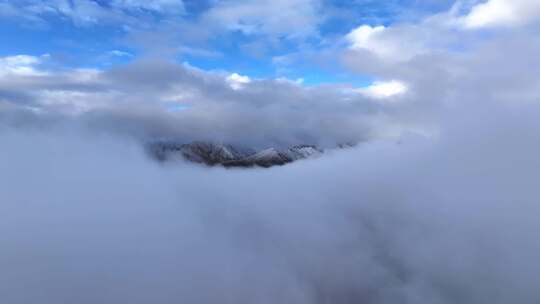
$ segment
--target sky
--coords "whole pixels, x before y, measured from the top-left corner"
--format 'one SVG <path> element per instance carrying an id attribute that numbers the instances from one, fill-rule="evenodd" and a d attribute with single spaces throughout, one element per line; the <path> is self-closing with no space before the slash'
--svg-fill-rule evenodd
<path id="1" fill-rule="evenodd" d="M 375 26 L 386 25 L 405 20 L 415 20 L 425 15 L 448 9 L 451 3 L 447 1 L 368 1 L 299 0 L 289 1 L 242 1 L 188 0 L 122 1 L 118 0 L 12 1 L 3 0 L 1 4 L 2 10 L 1 23 L 3 43 L 0 55 L 7 56 L 22 54 L 37 56 L 50 53 L 53 62 L 73 67 L 104 68 L 133 61 L 146 56 L 166 56 L 178 62 L 188 62 L 192 65 L 207 70 L 221 70 L 259 78 L 279 78 L 303 79 L 306 83 L 313 84 L 342 82 L 360 85 L 370 81 L 370 75 L 353 74 L 342 68 L 334 65 L 317 63 L 315 58 L 285 63 L 281 59 L 297 53 L 305 54 L 317 52 L 340 43 L 340 39 L 357 26 L 367 24 Z"/>
<path id="2" fill-rule="evenodd" d="M 161 304 L 179 303 L 390 304 L 477 304 L 538 303 L 540 275 L 539 208 L 540 152 L 540 4 L 539 0 L 419 0 L 401 1 L 245 0 L 181 1 L 169 0 L 0 0 L 0 302 L 10 304 L 46 303 Z M 183 162 L 157 163 L 144 152 L 145 142 L 168 138 L 183 142 L 206 140 L 254 148 L 282 147 L 313 143 L 327 149 L 323 156 L 273 168 L 228 169 Z M 331 149 L 342 143 L 359 143 L 349 149 Z"/>
<path id="3" fill-rule="evenodd" d="M 426 135 L 437 133 L 437 117 L 461 94 L 475 94 L 477 98 L 491 100 L 494 93 L 485 90 L 496 82 L 495 90 L 505 91 L 493 98 L 521 96 L 528 101 L 535 99 L 535 85 L 529 75 L 516 72 L 521 69 L 529 72 L 522 61 L 535 51 L 540 7 L 535 0 L 451 1 L 413 0 L 371 1 L 290 0 L 276 1 L 196 1 L 156 0 L 152 1 L 118 0 L 103 1 L 81 0 L 22 1 L 2 0 L 0 14 L 2 44 L 0 48 L 0 102 L 9 124 L 50 126 L 71 123 L 128 135 L 137 139 L 174 138 L 182 141 L 207 140 L 260 147 L 314 144 L 325 146 L 384 138 L 396 138 L 410 132 Z M 488 60 L 496 61 L 499 68 L 487 75 L 482 75 L 482 66 L 489 65 Z"/>

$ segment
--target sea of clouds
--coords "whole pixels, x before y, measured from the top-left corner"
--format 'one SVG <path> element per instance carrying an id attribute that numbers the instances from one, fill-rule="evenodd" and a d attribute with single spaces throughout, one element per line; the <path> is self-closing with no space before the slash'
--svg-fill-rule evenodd
<path id="1" fill-rule="evenodd" d="M 540 228 L 538 194 L 540 138 L 538 117 L 540 107 L 531 105 L 527 109 L 506 107 L 491 110 L 488 116 L 469 109 L 451 114 L 451 121 L 443 124 L 438 137 L 404 136 L 400 142 L 371 142 L 352 149 L 274 169 L 230 170 L 182 163 L 164 166 L 149 159 L 138 143 L 116 137 L 69 131 L 42 131 L 7 128 L 2 129 L 2 156 L 0 160 L 0 228 L 0 292 L 3 302 L 12 304 L 43 303 L 339 303 L 534 303 L 538 298 L 540 244 L 536 235 Z"/>

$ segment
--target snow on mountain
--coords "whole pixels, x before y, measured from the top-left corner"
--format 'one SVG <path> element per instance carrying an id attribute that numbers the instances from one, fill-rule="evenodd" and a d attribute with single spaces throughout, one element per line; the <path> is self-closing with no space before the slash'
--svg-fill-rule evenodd
<path id="1" fill-rule="evenodd" d="M 307 145 L 300 145 L 298 146 L 294 146 L 288 149 L 286 152 L 289 157 L 294 160 L 308 158 L 315 157 L 319 156 L 325 152 L 315 146 Z"/>
<path id="2" fill-rule="evenodd" d="M 256 166 L 268 168 L 273 166 L 284 165 L 295 161 L 319 156 L 323 154 L 324 150 L 311 145 L 300 145 L 281 150 L 273 148 L 258 151 L 251 149 L 247 149 L 224 144 L 219 144 L 208 142 L 193 142 L 188 144 L 184 144 L 168 141 L 157 141 L 148 144 L 147 149 L 150 155 L 154 158 L 161 161 L 169 161 L 182 159 L 211 166 L 220 165 L 226 167 L 252 167 Z"/>

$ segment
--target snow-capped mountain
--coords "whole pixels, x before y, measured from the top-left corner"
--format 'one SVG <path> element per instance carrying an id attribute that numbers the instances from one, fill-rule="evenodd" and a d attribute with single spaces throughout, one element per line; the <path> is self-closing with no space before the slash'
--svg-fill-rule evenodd
<path id="1" fill-rule="evenodd" d="M 147 144 L 147 149 L 151 156 L 159 161 L 186 160 L 211 166 L 220 165 L 226 167 L 252 167 L 257 166 L 266 168 L 279 165 L 284 165 L 298 160 L 316 157 L 324 153 L 324 150 L 312 145 L 300 145 L 281 150 L 276 148 L 272 148 L 256 151 L 258 150 L 236 147 L 231 145 L 206 142 L 195 142 L 184 144 L 168 141 L 159 141 Z"/>

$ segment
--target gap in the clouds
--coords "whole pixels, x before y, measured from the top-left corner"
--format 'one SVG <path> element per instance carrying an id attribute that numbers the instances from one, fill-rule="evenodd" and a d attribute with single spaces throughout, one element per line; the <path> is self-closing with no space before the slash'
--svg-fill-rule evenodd
<path id="1" fill-rule="evenodd" d="M 360 25 L 365 24 L 373 26 L 383 25 L 388 26 L 394 23 L 413 21 L 418 21 L 426 16 L 440 12 L 447 11 L 454 4 L 455 0 L 423 0 L 425 1 L 412 0 L 324 0 L 327 16 L 320 28 L 320 32 L 325 36 L 342 35 L 348 33 L 352 29 Z"/>
<path id="2" fill-rule="evenodd" d="M 289 67 L 286 71 L 276 69 L 276 67 L 270 63 L 258 60 L 246 58 L 241 60 L 237 60 L 218 58 L 201 58 L 186 56 L 184 58 L 189 65 L 207 71 L 223 71 L 231 73 L 235 73 L 255 79 L 277 79 L 284 78 L 301 83 L 308 86 L 312 86 L 330 84 L 334 85 L 341 84 L 356 87 L 365 87 L 373 84 L 374 78 L 368 75 L 354 74 L 344 71 L 335 71 L 326 69 L 322 67 L 310 66 Z"/>
<path id="3" fill-rule="evenodd" d="M 226 57 L 220 58 L 208 58 L 193 56 L 185 56 L 180 59 L 195 67 L 207 71 L 220 71 L 233 72 L 253 78 L 274 78 L 275 76 L 274 67 L 270 64 L 263 61 L 248 58 L 242 59 L 235 59 Z"/>
<path id="4" fill-rule="evenodd" d="M 346 70 L 337 62 L 323 64 L 319 59 L 312 56 L 312 50 L 304 50 L 293 42 L 286 39 L 279 39 L 278 45 L 267 45 L 262 42 L 259 37 L 248 37 L 238 32 L 234 32 L 215 39 L 211 42 L 211 50 L 219 50 L 219 56 L 201 56 L 185 54 L 178 57 L 178 62 L 186 62 L 195 67 L 208 71 L 224 71 L 244 75 L 251 78 L 268 79 L 286 78 L 293 81 L 297 81 L 307 85 L 336 84 L 344 84 L 359 87 L 369 86 L 374 80 L 368 75 L 353 74 Z M 258 54 L 254 54 L 247 50 L 244 46 L 261 43 L 265 48 Z M 290 55 L 293 59 L 283 65 L 274 60 L 281 57 L 287 59 Z"/>
<path id="5" fill-rule="evenodd" d="M 191 108 L 191 105 L 179 104 L 175 102 L 168 103 L 165 107 L 167 111 L 173 113 L 177 112 L 181 112 L 187 110 Z"/>
<path id="6" fill-rule="evenodd" d="M 372 84 L 374 80 L 372 77 L 366 76 L 346 74 L 338 74 L 338 75 L 327 73 L 310 73 L 308 74 L 304 74 L 303 81 L 304 85 L 313 85 L 336 84 L 341 84 L 348 85 L 354 87 L 366 87 Z"/>
<path id="7" fill-rule="evenodd" d="M 359 24 L 380 25 L 386 25 L 392 23 L 397 16 L 395 9 L 389 9 L 395 7 L 395 4 L 389 5 L 390 1 L 385 2 L 366 0 L 355 1 L 347 0 L 327 0 L 328 4 L 331 4 L 332 10 L 328 15 L 324 23 L 321 23 L 320 30 L 323 35 L 343 35 L 349 32 Z"/>

